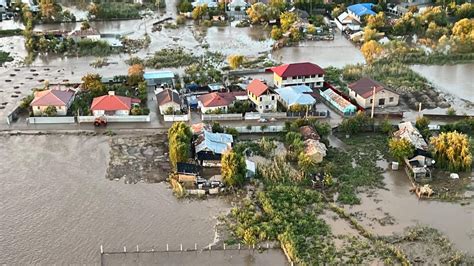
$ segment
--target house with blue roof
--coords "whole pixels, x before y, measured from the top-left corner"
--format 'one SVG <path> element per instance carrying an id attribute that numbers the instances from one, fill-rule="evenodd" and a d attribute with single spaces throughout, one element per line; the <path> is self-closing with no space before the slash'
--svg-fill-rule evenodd
<path id="1" fill-rule="evenodd" d="M 210 166 L 217 166 L 220 164 L 221 156 L 228 150 L 232 149 L 233 140 L 233 136 L 229 134 L 219 133 L 215 133 L 208 131 L 203 131 L 203 133 L 199 135 L 195 142 L 194 141 L 196 158 L 200 163 L 201 165 Z"/>
<path id="2" fill-rule="evenodd" d="M 358 3 L 360 4 L 355 4 L 347 7 L 347 10 L 348 14 L 360 22 L 361 22 L 362 18 L 367 15 L 376 15 L 376 14 L 372 9 L 374 5 L 373 3 Z"/>
<path id="3" fill-rule="evenodd" d="M 310 110 L 317 103 L 314 97 L 309 94 L 314 92 L 309 86 L 303 85 L 297 85 L 295 86 L 289 86 L 274 90 L 278 95 L 278 100 L 284 107 L 288 109 L 292 106 L 297 105 L 308 106 Z"/>
<path id="4" fill-rule="evenodd" d="M 165 84 L 172 86 L 173 86 L 174 83 L 173 83 L 175 75 L 172 71 L 156 71 L 150 72 L 148 71 L 143 74 L 145 81 L 146 81 L 148 86 L 152 86 L 156 87 Z"/>

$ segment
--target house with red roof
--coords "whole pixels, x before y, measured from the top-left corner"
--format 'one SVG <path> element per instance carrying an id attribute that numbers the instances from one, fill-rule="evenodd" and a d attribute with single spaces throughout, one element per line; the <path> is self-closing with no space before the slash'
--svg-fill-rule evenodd
<path id="1" fill-rule="evenodd" d="M 220 111 L 224 113 L 228 112 L 228 107 L 232 105 L 235 101 L 239 101 L 248 100 L 247 92 L 242 91 L 240 92 L 215 92 L 202 95 L 198 97 L 198 106 L 202 113 L 206 113 Z"/>
<path id="2" fill-rule="evenodd" d="M 47 107 L 52 106 L 56 107 L 57 115 L 62 116 L 67 115 L 68 109 L 71 105 L 74 99 L 75 91 L 68 89 L 62 89 L 58 88 L 45 90 L 41 91 L 36 91 L 34 94 L 34 98 L 30 105 L 32 108 L 34 116 L 42 116 Z"/>
<path id="3" fill-rule="evenodd" d="M 324 70 L 319 66 L 315 64 L 307 62 L 298 63 L 286 64 L 271 68 L 270 70 L 274 73 L 274 85 L 280 88 L 287 86 L 300 85 L 306 85 L 312 88 L 319 88 L 323 87 L 324 79 Z"/>
<path id="4" fill-rule="evenodd" d="M 91 110 L 94 116 L 110 115 L 111 116 L 124 116 L 129 115 L 130 111 L 134 105 L 140 105 L 140 99 L 122 96 L 117 96 L 114 91 L 109 91 L 107 95 L 102 96 L 94 98 L 91 106 Z"/>
<path id="5" fill-rule="evenodd" d="M 371 108 L 371 107 L 375 97 L 375 102 L 375 107 L 397 106 L 399 102 L 399 95 L 385 85 L 368 77 L 364 77 L 359 80 L 353 83 L 348 85 L 349 95 L 352 99 L 356 100 L 357 103 L 364 108 Z M 374 88 L 375 90 L 375 96 L 374 98 Z"/>
<path id="6" fill-rule="evenodd" d="M 254 79 L 248 85 L 246 90 L 248 95 L 249 100 L 255 104 L 257 110 L 261 113 L 271 111 L 276 111 L 277 107 L 277 95 L 271 89 L 267 84 L 258 79 Z"/>

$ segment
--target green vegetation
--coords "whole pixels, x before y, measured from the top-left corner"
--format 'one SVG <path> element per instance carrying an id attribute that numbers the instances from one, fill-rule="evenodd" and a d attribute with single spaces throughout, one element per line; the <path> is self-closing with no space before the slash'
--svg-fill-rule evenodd
<path id="1" fill-rule="evenodd" d="M 44 110 L 43 114 L 49 117 L 53 117 L 57 115 L 57 110 L 55 106 L 49 106 Z"/>
<path id="2" fill-rule="evenodd" d="M 282 185 L 268 185 L 264 191 L 258 193 L 255 204 L 249 201 L 244 201 L 243 205 L 239 208 L 234 208 L 231 212 L 231 216 L 233 220 L 231 227 L 237 237 L 241 239 L 247 244 L 254 244 L 266 240 L 279 240 L 282 246 L 294 262 L 298 264 L 313 264 L 321 261 L 330 262 L 334 260 L 335 247 L 328 237 L 330 236 L 330 228 L 324 221 L 317 217 L 322 212 L 322 197 L 318 192 L 296 186 Z"/>
<path id="3" fill-rule="evenodd" d="M 71 39 L 62 39 L 52 36 L 32 36 L 31 39 L 31 44 L 29 41 L 27 42 L 30 52 L 34 52 L 42 54 L 52 53 L 57 54 L 71 54 L 79 56 L 91 56 L 104 57 L 109 55 L 117 51 L 110 46 L 106 41 L 97 41 L 89 39 L 85 39 L 75 42 Z"/>
<path id="4" fill-rule="evenodd" d="M 6 52 L 0 51 L 0 66 L 4 64 L 6 62 L 10 62 L 14 60 L 10 55 L 10 53 Z"/>
<path id="5" fill-rule="evenodd" d="M 343 131 L 347 134 L 352 135 L 359 132 L 368 130 L 368 127 L 373 125 L 373 120 L 371 119 L 365 114 L 361 112 L 358 112 L 355 116 L 348 118 L 344 118 L 340 126 L 342 130 Z"/>
<path id="6" fill-rule="evenodd" d="M 21 29 L 7 29 L 3 30 L 0 30 L 0 38 L 5 37 L 18 36 L 23 34 L 23 30 Z"/>
<path id="7" fill-rule="evenodd" d="M 98 4 L 92 3 L 88 8 L 89 13 L 88 16 L 89 20 L 99 20 L 122 19 L 135 19 L 140 18 L 140 12 L 141 6 L 136 4 L 132 4 L 119 2 L 108 2 Z"/>
<path id="8" fill-rule="evenodd" d="M 162 68 L 179 67 L 189 66 L 190 65 L 198 62 L 198 57 L 195 56 L 187 52 L 181 47 L 175 48 L 165 48 L 161 50 L 156 52 L 153 56 L 145 60 L 145 66 L 148 67 L 158 69 Z"/>
<path id="9" fill-rule="evenodd" d="M 189 126 L 182 122 L 175 122 L 168 131 L 169 152 L 170 162 L 175 169 L 178 162 L 186 162 L 189 158 L 191 151 L 192 132 Z"/>

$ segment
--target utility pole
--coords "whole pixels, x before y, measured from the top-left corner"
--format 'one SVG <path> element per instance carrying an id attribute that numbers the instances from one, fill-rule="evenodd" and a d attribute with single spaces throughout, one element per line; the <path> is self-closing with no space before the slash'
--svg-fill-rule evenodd
<path id="1" fill-rule="evenodd" d="M 373 89 L 372 102 L 371 114 L 371 118 L 374 118 L 375 105 L 376 97 L 376 88 L 374 85 Z"/>

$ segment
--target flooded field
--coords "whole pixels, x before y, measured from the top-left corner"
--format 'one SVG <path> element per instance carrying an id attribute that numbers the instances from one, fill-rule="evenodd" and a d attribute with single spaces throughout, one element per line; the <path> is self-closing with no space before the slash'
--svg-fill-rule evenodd
<path id="1" fill-rule="evenodd" d="M 409 192 L 411 185 L 404 171 L 403 170 L 395 171 L 387 170 L 384 174 L 384 180 L 387 190 L 381 189 L 374 192 L 363 194 L 361 204 L 346 208 L 348 211 L 356 216 L 362 223 L 366 227 L 378 235 L 389 235 L 402 232 L 404 228 L 418 224 L 428 226 L 437 229 L 448 237 L 454 244 L 456 248 L 470 254 L 474 254 L 474 206 L 471 204 L 463 206 L 458 203 L 443 202 L 424 200 L 420 200 L 413 194 Z M 387 163 L 381 163 L 381 167 L 385 169 L 388 167 Z M 471 178 L 474 178 L 474 173 L 471 173 Z"/>
<path id="2" fill-rule="evenodd" d="M 445 65 L 415 65 L 410 68 L 423 76 L 431 82 L 437 88 L 444 92 L 474 103 L 474 79 L 473 75 L 474 71 L 474 63 L 469 64 Z"/>
<path id="3" fill-rule="evenodd" d="M 134 249 L 135 245 L 165 249 L 166 243 L 178 248 L 180 243 L 186 246 L 193 246 L 195 242 L 202 247 L 214 241 L 214 228 L 217 215 L 228 209 L 227 203 L 218 199 L 211 199 L 203 201 L 177 201 L 166 184 L 150 184 L 140 183 L 133 185 L 107 180 L 105 176 L 109 158 L 109 145 L 106 137 L 67 136 L 49 136 L 22 136 L 0 137 L 0 204 L 2 212 L 0 223 L 0 262 L 8 264 L 100 264 L 99 248 L 101 244 L 108 250 L 122 250 L 124 245 Z"/>

